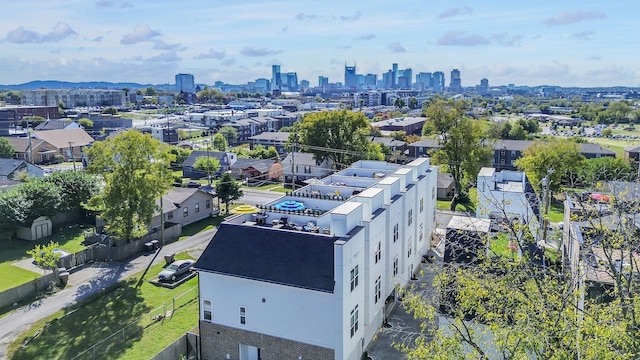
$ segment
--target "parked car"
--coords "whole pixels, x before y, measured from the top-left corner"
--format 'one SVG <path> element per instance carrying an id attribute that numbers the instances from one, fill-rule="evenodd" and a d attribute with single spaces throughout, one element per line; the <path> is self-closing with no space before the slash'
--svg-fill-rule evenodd
<path id="1" fill-rule="evenodd" d="M 190 271 L 194 263 L 194 260 L 177 260 L 172 263 L 159 273 L 158 277 L 160 281 L 166 282 L 167 281 L 175 281 L 179 277 L 184 274 Z"/>

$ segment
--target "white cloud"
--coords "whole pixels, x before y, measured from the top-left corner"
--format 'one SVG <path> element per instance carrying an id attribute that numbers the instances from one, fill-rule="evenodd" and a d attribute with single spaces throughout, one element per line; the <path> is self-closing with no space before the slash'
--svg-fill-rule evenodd
<path id="1" fill-rule="evenodd" d="M 147 41 L 150 41 L 162 34 L 153 30 L 146 24 L 138 24 L 133 31 L 124 35 L 120 42 L 121 44 L 128 45 L 134 44 Z"/>
<path id="2" fill-rule="evenodd" d="M 70 36 L 77 36 L 77 33 L 67 24 L 63 22 L 57 22 L 51 32 L 44 34 L 40 34 L 34 31 L 26 29 L 21 26 L 7 33 L 6 38 L 8 42 L 20 44 L 27 43 L 35 43 L 58 42 Z"/>

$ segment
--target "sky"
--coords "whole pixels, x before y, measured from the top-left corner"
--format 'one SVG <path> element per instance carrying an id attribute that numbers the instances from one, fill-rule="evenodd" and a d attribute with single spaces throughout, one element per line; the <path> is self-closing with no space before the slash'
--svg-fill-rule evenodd
<path id="1" fill-rule="evenodd" d="M 296 72 L 299 80 L 305 79 L 317 87 L 319 76 L 327 76 L 330 82 L 344 82 L 344 66 L 355 64 L 358 74 L 375 73 L 379 78 L 396 62 L 400 69 L 412 68 L 413 73 L 443 71 L 448 85 L 452 68 L 460 69 L 463 86 L 474 86 L 486 77 L 492 86 L 512 84 L 533 86 L 548 85 L 589 87 L 612 86 L 640 86 L 640 23 L 636 20 L 640 2 L 627 0 L 593 1 L 508 1 L 352 0 L 244 0 L 222 1 L 183 0 L 179 1 L 119 0 L 23 0 L 3 2 L 0 14 L 0 84 L 18 84 L 35 80 L 133 82 L 144 84 L 174 84 L 176 73 L 191 73 L 198 84 L 213 84 L 216 80 L 235 85 L 271 76 L 271 65 L 279 64 L 282 72 Z"/>

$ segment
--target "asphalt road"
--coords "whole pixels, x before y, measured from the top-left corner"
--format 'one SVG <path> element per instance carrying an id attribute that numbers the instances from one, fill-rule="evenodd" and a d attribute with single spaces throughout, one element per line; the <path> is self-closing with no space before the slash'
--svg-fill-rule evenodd
<path id="1" fill-rule="evenodd" d="M 164 254 L 188 251 L 193 256 L 197 258 L 207 245 L 217 229 L 211 229 L 197 234 L 185 240 L 168 244 L 155 253 L 142 255 L 127 262 L 94 263 L 80 268 L 70 274 L 68 285 L 62 290 L 52 295 L 15 310 L 0 319 L 0 359 L 6 359 L 6 346 L 12 342 L 33 323 L 41 319 L 49 316 L 119 281 L 144 270 L 149 266 L 164 261 Z"/>

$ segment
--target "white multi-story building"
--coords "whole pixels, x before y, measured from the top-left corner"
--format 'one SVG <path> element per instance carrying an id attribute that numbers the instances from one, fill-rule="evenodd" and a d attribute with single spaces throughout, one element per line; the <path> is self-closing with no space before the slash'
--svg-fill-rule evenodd
<path id="1" fill-rule="evenodd" d="M 87 107 L 106 106 L 122 106 L 126 104 L 125 91 L 121 90 L 74 89 L 69 90 L 36 89 L 38 90 L 23 90 L 21 93 L 21 101 L 22 105 L 35 106 L 58 106 L 62 102 L 67 108 L 89 106 Z"/>
<path id="2" fill-rule="evenodd" d="M 480 171 L 477 178 L 477 198 L 476 217 L 485 219 L 492 218 L 512 220 L 516 218 L 527 225 L 533 235 L 539 238 L 540 226 L 540 202 L 524 172 L 504 170 L 498 171 L 494 168 L 487 167 L 483 167 Z"/>
<path id="3" fill-rule="evenodd" d="M 275 359 L 359 359 L 385 319 L 385 311 L 411 279 L 425 253 L 430 249 L 430 236 L 434 227 L 437 179 L 437 167 L 431 166 L 428 158 L 421 158 L 403 166 L 375 161 L 359 161 L 346 169 L 293 192 L 271 203 L 260 206 L 260 211 L 254 214 L 238 215 L 223 222 L 195 266 L 199 273 L 201 355 L 203 359 L 271 360 Z"/>

